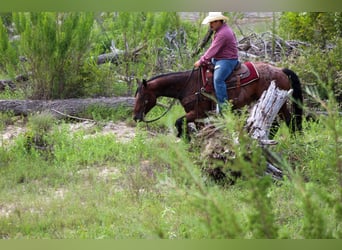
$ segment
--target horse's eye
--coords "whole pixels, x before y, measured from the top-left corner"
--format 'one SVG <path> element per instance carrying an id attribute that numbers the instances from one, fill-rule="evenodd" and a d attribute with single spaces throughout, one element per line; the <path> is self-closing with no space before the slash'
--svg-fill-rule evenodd
<path id="1" fill-rule="evenodd" d="M 145 100 L 145 104 L 146 104 L 150 101 L 147 100 Z"/>

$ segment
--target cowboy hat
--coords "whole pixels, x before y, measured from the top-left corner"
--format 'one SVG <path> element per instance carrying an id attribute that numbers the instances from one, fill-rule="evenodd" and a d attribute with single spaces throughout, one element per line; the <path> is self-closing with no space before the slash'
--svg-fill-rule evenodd
<path id="1" fill-rule="evenodd" d="M 207 24 L 214 21 L 221 20 L 226 21 L 227 19 L 228 18 L 221 13 L 223 12 L 209 12 L 208 16 L 206 17 L 205 18 L 202 22 L 202 24 Z"/>

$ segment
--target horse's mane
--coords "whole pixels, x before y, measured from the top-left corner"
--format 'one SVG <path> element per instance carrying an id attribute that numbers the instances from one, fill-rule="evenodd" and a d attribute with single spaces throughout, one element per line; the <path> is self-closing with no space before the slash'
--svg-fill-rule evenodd
<path id="1" fill-rule="evenodd" d="M 153 77 L 147 80 L 147 82 L 152 81 L 159 78 L 163 77 L 172 76 L 172 75 L 186 73 L 191 72 L 191 70 L 186 70 L 188 71 L 173 72 L 161 74 Z M 194 71 L 195 71 L 199 69 L 195 69 Z"/>

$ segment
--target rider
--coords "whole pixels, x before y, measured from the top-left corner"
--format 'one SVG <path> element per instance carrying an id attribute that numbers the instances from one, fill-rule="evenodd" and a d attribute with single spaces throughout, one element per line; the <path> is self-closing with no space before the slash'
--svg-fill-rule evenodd
<path id="1" fill-rule="evenodd" d="M 209 14 L 202 22 L 202 24 L 208 24 L 209 22 L 210 27 L 214 32 L 214 37 L 210 46 L 201 58 L 193 64 L 196 68 L 211 62 L 214 66 L 214 85 L 216 96 L 218 102 L 219 110 L 222 110 L 228 100 L 227 88 L 225 82 L 226 78 L 230 75 L 236 66 L 238 62 L 238 51 L 237 42 L 235 34 L 231 28 L 226 24 L 227 18 L 220 12 L 209 12 Z"/>

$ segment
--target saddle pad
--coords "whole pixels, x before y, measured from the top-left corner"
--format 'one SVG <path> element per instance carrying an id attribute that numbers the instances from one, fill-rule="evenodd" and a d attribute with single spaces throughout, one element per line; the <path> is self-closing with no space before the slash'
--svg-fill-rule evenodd
<path id="1" fill-rule="evenodd" d="M 247 84 L 258 79 L 259 79 L 259 74 L 256 69 L 254 64 L 251 62 L 245 62 L 244 64 L 247 66 L 250 72 L 250 74 L 245 78 L 241 78 L 240 80 L 242 85 L 243 84 Z"/>
<path id="2" fill-rule="evenodd" d="M 244 84 L 248 84 L 258 79 L 259 79 L 259 74 L 256 69 L 254 64 L 251 62 L 244 62 L 244 65 L 241 65 L 241 68 L 236 71 L 234 71 L 232 75 L 226 80 L 227 87 L 230 88 L 235 88 L 239 85 Z M 203 84 L 204 88 L 207 93 L 211 93 L 214 92 L 213 79 L 212 80 L 213 74 L 211 71 L 207 72 L 207 68 L 206 66 L 202 72 L 202 74 Z M 240 78 L 240 82 L 238 84 L 237 80 L 237 76 L 241 77 Z"/>

